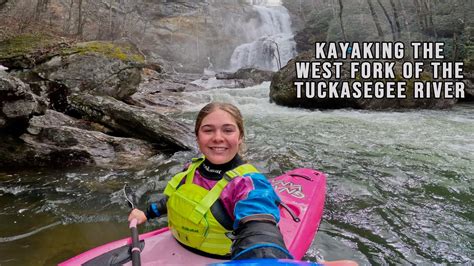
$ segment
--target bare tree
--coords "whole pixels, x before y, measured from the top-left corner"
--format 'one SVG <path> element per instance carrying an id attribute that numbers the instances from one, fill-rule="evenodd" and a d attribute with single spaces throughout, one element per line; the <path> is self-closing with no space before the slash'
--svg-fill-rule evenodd
<path id="1" fill-rule="evenodd" d="M 69 5 L 68 15 L 67 18 L 66 23 L 64 23 L 63 32 L 67 34 L 71 33 L 70 32 L 71 23 L 72 17 L 73 8 L 74 0 L 70 0 Z"/>
<path id="2" fill-rule="evenodd" d="M 413 2 L 415 6 L 415 10 L 417 15 L 418 23 L 420 27 L 421 32 L 426 33 L 429 31 L 428 28 L 428 22 L 426 9 L 424 9 L 424 7 L 423 0 L 414 0 Z"/>
<path id="3" fill-rule="evenodd" d="M 387 11 L 383 5 L 380 0 L 377 0 L 378 3 L 382 9 L 383 12 L 386 18 L 390 25 L 391 30 L 393 38 L 394 41 L 396 39 L 396 35 L 393 23 Z"/>
<path id="4" fill-rule="evenodd" d="M 372 0 L 367 0 L 367 2 L 369 6 L 370 11 L 374 21 L 378 34 L 378 35 L 383 41 L 384 37 L 384 34 L 380 25 L 380 22 L 373 6 Z"/>
<path id="5" fill-rule="evenodd" d="M 401 37 L 401 27 L 399 19 L 399 11 L 393 0 L 388 1 L 390 2 L 393 12 L 395 24 L 396 25 L 396 29 L 397 35 L 396 33 L 396 38 L 398 41 Z"/>
<path id="6" fill-rule="evenodd" d="M 83 0 L 78 0 L 78 15 L 77 30 L 76 34 L 82 37 L 83 35 L 83 28 L 84 24 L 83 19 L 83 7 L 82 9 L 83 4 Z"/>
<path id="7" fill-rule="evenodd" d="M 11 12 L 13 18 L 15 18 L 18 28 L 18 33 L 23 34 L 28 27 L 29 27 L 33 24 L 35 15 L 33 5 L 28 1 L 21 1 L 17 4 L 19 5 L 14 5 L 12 10 L 8 12 Z"/>
<path id="8" fill-rule="evenodd" d="M 453 37 L 453 51 L 452 60 L 455 61 L 456 61 L 458 52 L 458 41 L 457 34 L 458 33 L 454 32 Z"/>
<path id="9" fill-rule="evenodd" d="M 342 17 L 343 11 L 343 7 L 342 0 L 338 0 L 340 8 L 339 11 L 339 15 L 341 30 L 343 36 L 343 40 L 346 41 L 347 41 L 347 40 L 344 28 Z"/>
<path id="10" fill-rule="evenodd" d="M 415 10 L 417 15 L 418 23 L 422 32 L 433 36 L 436 38 L 437 34 L 436 30 L 434 26 L 433 19 L 432 4 L 430 0 L 414 0 L 413 2 L 415 6 Z"/>
<path id="11" fill-rule="evenodd" d="M 437 32 L 433 22 L 432 2 L 431 0 L 424 0 L 423 3 L 427 12 L 426 20 L 427 18 L 430 33 L 432 33 L 436 39 L 437 37 Z"/>

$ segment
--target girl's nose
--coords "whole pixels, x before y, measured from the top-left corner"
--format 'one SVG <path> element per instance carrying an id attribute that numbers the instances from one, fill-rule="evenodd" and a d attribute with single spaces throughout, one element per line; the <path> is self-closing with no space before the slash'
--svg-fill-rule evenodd
<path id="1" fill-rule="evenodd" d="M 214 141 L 218 142 L 223 141 L 223 135 L 221 131 L 219 130 L 217 130 L 214 136 Z"/>

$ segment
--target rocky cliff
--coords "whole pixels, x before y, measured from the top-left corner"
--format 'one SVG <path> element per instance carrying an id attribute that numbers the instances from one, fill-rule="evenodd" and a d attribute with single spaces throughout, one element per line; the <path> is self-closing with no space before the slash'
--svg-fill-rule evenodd
<path id="1" fill-rule="evenodd" d="M 127 40 L 135 44 L 143 53 L 149 62 L 158 62 L 170 71 L 202 73 L 203 69 L 211 64 L 216 68 L 227 68 L 233 51 L 238 45 L 256 37 L 245 30 L 247 23 L 253 23 L 258 19 L 255 12 L 246 1 L 231 0 L 213 1 L 202 0 L 180 1 L 151 1 L 143 0 L 133 1 L 129 0 L 117 1 L 102 0 L 98 1 L 70 1 L 60 0 L 40 1 L 26 0 L 21 2 L 7 1 L 0 10 L 0 39 L 10 37 L 18 32 L 23 33 L 43 31 L 55 32 L 59 35 L 68 36 L 85 40 Z"/>
<path id="2" fill-rule="evenodd" d="M 143 57 L 132 45 L 121 42 L 69 42 L 49 36 L 39 35 L 25 35 L 0 42 L 0 65 L 7 67 L 8 72 L 0 69 L 0 136 L 4 141 L 0 148 L 0 168 L 32 166 L 64 166 L 90 164 L 105 167 L 129 168 L 149 164 L 153 158 L 162 154 L 170 154 L 176 151 L 194 149 L 192 130 L 186 125 L 176 122 L 157 112 L 145 108 L 130 97 L 138 91 L 145 63 Z"/>

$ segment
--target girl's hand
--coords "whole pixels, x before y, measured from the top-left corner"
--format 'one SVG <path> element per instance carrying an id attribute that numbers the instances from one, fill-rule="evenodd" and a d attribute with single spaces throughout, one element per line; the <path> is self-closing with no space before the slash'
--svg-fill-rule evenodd
<path id="1" fill-rule="evenodd" d="M 135 208 L 136 209 L 133 209 L 129 215 L 128 220 L 129 222 L 134 219 L 137 219 L 137 224 L 141 224 L 147 221 L 147 220 L 146 216 L 144 212 L 140 210 Z"/>

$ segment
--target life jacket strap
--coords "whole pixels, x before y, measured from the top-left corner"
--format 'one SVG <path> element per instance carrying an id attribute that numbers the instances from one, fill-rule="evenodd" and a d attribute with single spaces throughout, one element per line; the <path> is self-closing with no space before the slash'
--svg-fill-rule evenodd
<path id="1" fill-rule="evenodd" d="M 194 158 L 193 157 L 192 162 L 188 168 L 184 171 L 177 174 L 169 181 L 165 189 L 164 194 L 168 196 L 168 197 L 175 192 L 180 184 L 184 177 L 186 177 L 186 182 L 192 182 L 194 175 L 195 171 L 204 160 L 204 156 L 200 158 Z"/>
<path id="2" fill-rule="evenodd" d="M 195 223 L 199 223 L 200 221 L 218 198 L 225 187 L 232 179 L 238 176 L 243 176 L 250 173 L 258 173 L 258 171 L 255 167 L 250 164 L 244 164 L 226 172 L 221 180 L 219 180 L 209 192 L 200 202 L 194 209 L 192 213 L 190 214 L 189 219 Z"/>

